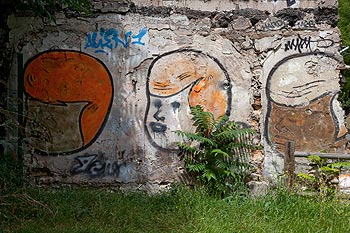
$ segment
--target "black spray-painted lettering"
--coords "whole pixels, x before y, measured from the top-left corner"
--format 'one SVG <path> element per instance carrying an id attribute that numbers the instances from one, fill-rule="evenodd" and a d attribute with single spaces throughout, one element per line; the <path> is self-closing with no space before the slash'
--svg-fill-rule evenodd
<path id="1" fill-rule="evenodd" d="M 278 30 L 285 27 L 285 25 L 284 21 L 280 20 L 275 21 L 269 22 L 268 22 L 263 25 L 262 26 L 262 30 L 266 31 L 269 30 Z"/>
<path id="2" fill-rule="evenodd" d="M 300 28 L 315 28 L 316 26 L 316 24 L 314 20 L 312 19 L 310 20 L 306 20 L 298 21 L 296 24 L 297 27 Z"/>
<path id="3" fill-rule="evenodd" d="M 296 0 L 287 0 L 287 7 L 289 7 L 295 4 L 296 2 Z"/>
<path id="4" fill-rule="evenodd" d="M 306 52 L 301 50 L 308 50 L 308 52 L 315 52 L 319 51 L 320 48 L 326 48 L 330 47 L 334 45 L 334 41 L 331 39 L 325 39 L 311 40 L 311 36 L 302 38 L 299 34 L 298 37 L 299 38 L 294 38 L 290 40 L 285 43 L 284 51 L 293 50 L 295 50 L 299 52 L 299 53 Z M 311 43 L 315 43 L 316 47 L 314 51 L 311 51 Z"/>
<path id="5" fill-rule="evenodd" d="M 93 155 L 86 154 L 82 156 L 77 156 L 75 159 L 75 163 L 72 167 L 71 173 L 74 174 L 79 174 L 83 173 L 87 174 L 92 177 L 114 176 L 119 176 L 119 172 L 120 168 L 123 164 L 118 164 L 118 162 L 105 159 L 102 153 L 97 153 L 99 154 L 91 154 Z M 120 153 L 124 154 L 126 152 L 124 151 Z"/>
<path id="6" fill-rule="evenodd" d="M 302 49 L 310 49 L 311 47 L 310 48 L 311 41 L 311 37 L 309 37 L 301 38 L 299 35 L 298 38 L 295 38 L 288 41 L 287 42 L 284 49 L 285 51 L 292 50 L 298 50 L 299 53 L 302 53 Z"/>

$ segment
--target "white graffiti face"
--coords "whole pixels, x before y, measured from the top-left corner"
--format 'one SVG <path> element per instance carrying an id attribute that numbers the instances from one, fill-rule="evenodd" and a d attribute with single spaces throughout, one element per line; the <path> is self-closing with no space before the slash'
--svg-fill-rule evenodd
<path id="1" fill-rule="evenodd" d="M 190 114 L 187 113 L 189 110 L 188 104 L 184 105 L 183 97 L 189 95 L 183 92 L 173 96 L 166 98 L 150 97 L 150 106 L 148 114 L 149 120 L 147 126 L 154 142 L 159 146 L 166 148 L 176 148 L 176 143 L 179 139 L 175 132 L 176 130 L 180 130 L 184 128 L 189 128 L 184 125 L 190 123 Z"/>
<path id="2" fill-rule="evenodd" d="M 308 104 L 313 100 L 329 92 L 330 88 L 333 89 L 338 86 L 338 73 L 336 69 L 338 62 L 330 57 L 326 57 L 321 55 L 307 55 L 309 56 L 304 56 L 292 58 L 279 65 L 271 77 L 270 81 L 269 90 L 271 100 L 276 103 L 288 106 L 304 106 Z"/>
<path id="3" fill-rule="evenodd" d="M 167 150 L 173 150 L 177 148 L 177 143 L 179 139 L 175 132 L 177 130 L 183 130 L 187 131 L 191 129 L 191 123 L 190 106 L 201 105 L 205 110 L 213 113 L 216 118 L 229 113 L 231 97 L 230 82 L 226 71 L 217 60 L 199 51 L 189 50 L 181 50 L 167 53 L 159 57 L 151 64 L 149 72 L 147 85 L 148 89 L 148 104 L 146 112 L 145 121 L 146 130 L 154 146 Z"/>

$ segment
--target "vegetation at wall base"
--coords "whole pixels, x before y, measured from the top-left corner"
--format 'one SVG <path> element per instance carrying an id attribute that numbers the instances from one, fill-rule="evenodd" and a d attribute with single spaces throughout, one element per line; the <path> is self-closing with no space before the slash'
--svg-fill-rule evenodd
<path id="1" fill-rule="evenodd" d="M 224 197 L 243 187 L 245 179 L 250 175 L 251 169 L 249 162 L 249 151 L 254 147 L 251 141 L 251 136 L 254 132 L 251 128 L 241 128 L 237 123 L 230 121 L 226 115 L 221 116 L 216 120 L 214 116 L 211 112 L 204 111 L 200 105 L 190 108 L 192 116 L 193 124 L 196 127 L 195 132 L 176 131 L 176 133 L 182 137 L 183 141 L 178 144 L 185 162 L 185 166 L 189 175 L 195 179 L 197 185 L 205 187 L 209 192 L 215 196 Z"/>
<path id="2" fill-rule="evenodd" d="M 1 123 L 1 128 L 5 131 L 5 135 L 0 136 L 0 195 L 7 194 L 19 191 L 22 187 L 23 171 L 23 163 L 22 159 L 18 155 L 20 151 L 26 151 L 25 145 L 24 143 L 26 139 L 20 137 L 20 134 L 24 134 L 24 127 L 19 123 L 18 118 L 18 114 L 16 110 L 10 110 L 5 108 L 1 100 L 0 103 L 0 115 L 2 115 L 4 119 Z M 16 100 L 5 98 L 9 105 L 13 106 L 17 106 Z"/>
<path id="3" fill-rule="evenodd" d="M 0 155 L 0 195 L 5 195 L 17 192 L 18 191 L 22 188 L 22 183 L 20 177 L 21 169 L 17 161 L 12 158 L 14 157 L 8 156 Z"/>
<path id="4" fill-rule="evenodd" d="M 322 198 L 328 198 L 332 197 L 337 194 L 339 183 L 335 182 L 338 178 L 343 168 L 348 169 L 350 168 L 350 162 L 346 161 L 330 161 L 317 155 L 312 155 L 307 157 L 309 164 L 310 168 L 307 173 L 298 173 L 297 176 L 298 185 L 301 186 L 304 191 L 309 191 L 314 192 Z"/>

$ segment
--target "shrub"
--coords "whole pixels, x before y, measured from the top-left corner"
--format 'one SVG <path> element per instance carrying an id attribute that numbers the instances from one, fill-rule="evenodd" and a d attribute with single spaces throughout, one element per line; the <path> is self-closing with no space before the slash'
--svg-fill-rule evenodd
<path id="1" fill-rule="evenodd" d="M 194 133 L 181 131 L 176 131 L 177 134 L 182 137 L 183 141 L 178 144 L 182 155 L 184 159 L 185 165 L 189 175 L 195 179 L 197 185 L 206 187 L 210 193 L 216 196 L 224 197 L 231 192 L 240 188 L 251 171 L 248 154 L 253 147 L 250 136 L 254 133 L 253 129 L 240 127 L 236 122 L 229 121 L 227 116 L 221 116 L 216 120 L 214 116 L 211 112 L 204 111 L 202 107 L 198 105 L 195 107 L 191 107 L 191 111 L 193 123 L 196 129 Z"/>

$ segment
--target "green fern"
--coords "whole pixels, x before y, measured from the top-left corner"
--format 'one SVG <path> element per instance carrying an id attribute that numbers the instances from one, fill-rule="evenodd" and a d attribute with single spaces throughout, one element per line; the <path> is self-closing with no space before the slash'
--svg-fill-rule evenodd
<path id="1" fill-rule="evenodd" d="M 252 129 L 241 129 L 238 124 L 229 120 L 227 116 L 221 116 L 216 120 L 213 114 L 204 110 L 201 106 L 197 105 L 196 107 L 191 107 L 191 111 L 193 124 L 196 128 L 194 133 L 190 132 L 178 131 L 175 132 L 184 140 L 178 143 L 178 145 L 184 158 L 186 168 L 189 174 L 197 180 L 197 184 L 208 188 L 211 194 L 217 195 L 223 197 L 236 189 L 239 185 L 243 184 L 245 179 L 250 173 L 251 169 L 248 156 L 250 151 L 253 147 L 250 139 L 254 132 Z"/>

